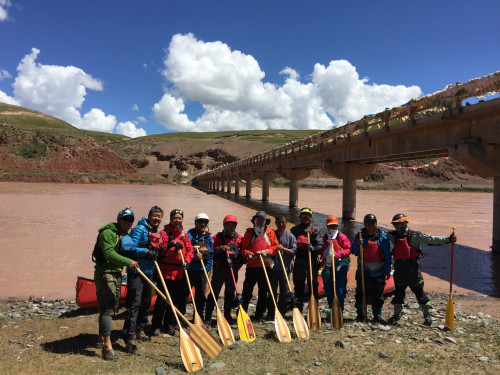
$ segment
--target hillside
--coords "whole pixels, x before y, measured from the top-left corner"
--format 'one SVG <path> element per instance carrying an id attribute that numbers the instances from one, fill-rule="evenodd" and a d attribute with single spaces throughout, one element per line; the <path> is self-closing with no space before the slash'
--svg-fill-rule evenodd
<path id="1" fill-rule="evenodd" d="M 21 107 L 0 103 L 0 181 L 37 181 L 93 183 L 137 182 L 142 183 L 184 183 L 200 172 L 226 164 L 295 140 L 315 134 L 316 130 L 283 130 L 195 133 L 169 133 L 132 139 L 122 135 L 80 130 L 63 121 L 48 115 Z M 493 180 L 482 178 L 450 158 L 425 167 L 420 167 L 435 160 L 418 160 L 377 166 L 376 171 L 359 184 L 368 188 L 384 188 L 411 189 L 432 186 L 445 189 L 452 187 L 491 188 Z M 341 181 L 332 178 L 316 170 L 311 177 L 301 182 L 303 186 L 341 186 Z M 286 180 L 278 179 L 274 184 L 287 185 Z"/>

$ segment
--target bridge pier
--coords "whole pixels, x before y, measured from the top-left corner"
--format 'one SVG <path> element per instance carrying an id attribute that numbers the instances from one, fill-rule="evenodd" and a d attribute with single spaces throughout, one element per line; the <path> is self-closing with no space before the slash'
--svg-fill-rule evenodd
<path id="1" fill-rule="evenodd" d="M 289 190 L 289 207 L 298 207 L 298 201 L 299 187 L 298 185 L 299 181 L 310 176 L 311 170 L 301 169 L 281 169 L 276 172 L 280 175 L 290 181 Z"/>
<path id="2" fill-rule="evenodd" d="M 268 202 L 269 200 L 269 190 L 270 180 L 268 176 L 267 175 L 264 175 L 263 179 L 262 177 L 262 201 L 264 202 Z"/>
<path id="3" fill-rule="evenodd" d="M 346 220 L 355 220 L 356 216 L 356 179 L 343 179 L 343 193 L 342 218 Z"/>
<path id="4" fill-rule="evenodd" d="M 228 194 L 231 194 L 231 180 L 229 177 L 227 180 L 227 188 L 226 190 Z"/>
<path id="5" fill-rule="evenodd" d="M 289 207 L 298 207 L 298 197 L 299 185 L 298 187 L 299 180 L 297 179 L 292 179 L 291 181 L 290 179 L 289 192 Z"/>
<path id="6" fill-rule="evenodd" d="M 239 178 L 236 178 L 235 181 L 235 195 L 239 195 L 240 193 L 240 182 Z"/>
<path id="7" fill-rule="evenodd" d="M 250 174 L 240 176 L 245 180 L 246 184 L 246 196 L 247 198 L 251 198 L 252 184 L 253 176 Z"/>

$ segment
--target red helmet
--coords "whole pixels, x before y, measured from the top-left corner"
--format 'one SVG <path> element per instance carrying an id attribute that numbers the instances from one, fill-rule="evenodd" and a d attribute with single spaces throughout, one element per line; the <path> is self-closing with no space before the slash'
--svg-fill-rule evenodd
<path id="1" fill-rule="evenodd" d="M 327 227 L 329 225 L 337 225 L 339 224 L 338 219 L 334 216 L 330 216 L 326 219 L 326 223 Z"/>
<path id="2" fill-rule="evenodd" d="M 237 224 L 238 223 L 237 218 L 233 215 L 227 215 L 224 217 L 223 224 L 224 224 L 228 222 L 233 222 Z"/>

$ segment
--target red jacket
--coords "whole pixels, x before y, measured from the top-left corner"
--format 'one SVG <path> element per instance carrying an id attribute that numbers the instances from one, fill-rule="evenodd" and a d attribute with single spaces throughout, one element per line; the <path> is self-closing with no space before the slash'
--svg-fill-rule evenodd
<path id="1" fill-rule="evenodd" d="M 266 227 L 265 231 L 265 235 L 259 237 L 255 237 L 253 228 L 248 228 L 245 233 L 242 240 L 241 244 L 241 248 L 244 258 L 248 259 L 247 266 L 248 268 L 262 267 L 262 265 L 259 256 L 255 255 L 258 251 L 266 250 L 270 253 L 266 256 L 273 256 L 277 254 L 276 248 L 279 244 L 274 231 L 270 228 Z M 249 259 L 249 253 L 255 256 Z M 270 267 L 269 263 L 265 262 L 266 267 Z"/>
<path id="2" fill-rule="evenodd" d="M 182 244 L 182 252 L 185 262 L 189 264 L 193 257 L 193 248 L 191 242 L 187 233 L 184 233 L 182 229 L 176 229 L 168 223 L 161 232 L 162 240 L 164 244 L 164 249 L 160 254 L 158 258 L 158 262 L 161 273 L 164 279 L 171 280 L 179 280 L 184 278 L 184 269 L 181 255 L 178 250 Z"/>
<path id="3" fill-rule="evenodd" d="M 347 237 L 342 233 L 340 232 L 339 231 L 336 240 L 338 246 L 334 246 L 334 251 L 335 253 L 339 253 L 341 258 L 349 257 L 351 253 L 351 244 Z M 325 250 L 331 246 L 331 242 L 325 234 L 323 237 L 324 246 L 323 244 L 323 249 L 319 255 L 324 256 Z M 334 254 L 331 255 L 334 256 Z"/>

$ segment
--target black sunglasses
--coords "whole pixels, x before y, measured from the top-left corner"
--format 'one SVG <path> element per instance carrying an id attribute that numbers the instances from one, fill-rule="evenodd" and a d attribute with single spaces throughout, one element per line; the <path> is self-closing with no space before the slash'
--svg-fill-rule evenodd
<path id="1" fill-rule="evenodd" d="M 130 223 L 134 222 L 134 217 L 128 216 L 123 217 L 121 218 L 122 220 Z"/>
<path id="2" fill-rule="evenodd" d="M 196 221 L 198 222 L 198 223 L 207 225 L 209 222 L 208 220 L 201 219 Z"/>

